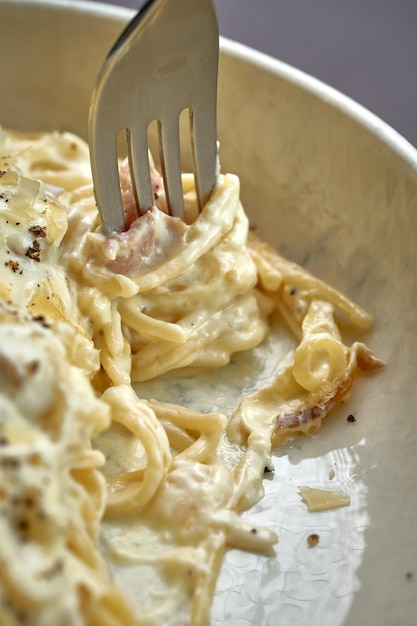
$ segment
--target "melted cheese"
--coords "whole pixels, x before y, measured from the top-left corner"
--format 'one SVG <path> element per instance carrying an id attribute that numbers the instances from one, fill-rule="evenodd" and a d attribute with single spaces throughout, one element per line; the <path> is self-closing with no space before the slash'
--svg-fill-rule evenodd
<path id="1" fill-rule="evenodd" d="M 309 512 L 314 512 L 330 510 L 341 507 L 350 506 L 350 499 L 349 495 L 341 491 L 327 490 L 313 488 L 306 486 L 300 486 L 299 491 L 301 496 L 308 508 Z"/>

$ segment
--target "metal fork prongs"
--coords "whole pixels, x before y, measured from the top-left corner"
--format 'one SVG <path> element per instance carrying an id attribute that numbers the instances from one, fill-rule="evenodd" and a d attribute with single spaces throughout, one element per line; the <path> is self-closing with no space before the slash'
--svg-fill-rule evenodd
<path id="1" fill-rule="evenodd" d="M 89 124 L 89 139 L 94 190 L 103 228 L 108 235 L 125 230 L 125 219 L 119 180 L 117 136 L 125 129 L 128 160 L 138 215 L 142 214 L 155 205 L 149 171 L 148 127 L 157 120 L 162 174 L 170 214 L 184 219 L 184 207 L 181 177 L 181 157 L 179 119 L 182 111 L 189 108 L 192 154 L 197 197 L 200 209 L 204 206 L 215 184 L 217 152 L 216 117 L 219 38 L 217 22 L 212 0 L 149 0 L 126 27 L 106 58 L 98 78 L 91 100 Z"/>

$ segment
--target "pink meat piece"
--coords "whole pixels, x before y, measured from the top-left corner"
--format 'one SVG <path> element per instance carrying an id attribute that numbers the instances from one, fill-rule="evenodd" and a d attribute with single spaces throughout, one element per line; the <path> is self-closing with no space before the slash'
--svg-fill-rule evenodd
<path id="1" fill-rule="evenodd" d="M 101 250 L 107 260 L 106 267 L 112 272 L 132 277 L 154 268 L 175 254 L 183 242 L 187 225 L 181 218 L 169 216 L 164 186 L 163 179 L 151 161 L 150 168 L 150 173 L 154 204 L 150 209 L 139 215 L 137 209 L 129 167 L 128 159 L 124 159 L 120 167 L 120 181 L 125 217 L 126 230 L 109 237 L 102 246 Z M 187 217 L 193 216 L 194 207 L 187 204 Z"/>
<path id="2" fill-rule="evenodd" d="M 113 235 L 106 240 L 102 247 L 102 252 L 108 260 L 106 266 L 110 271 L 128 276 L 134 276 L 153 268 L 172 256 L 182 243 L 187 226 L 180 218 L 172 217 L 154 207 L 133 221 L 127 231 Z"/>
<path id="3" fill-rule="evenodd" d="M 122 200 L 125 211 L 125 216 L 126 230 L 137 219 L 138 214 L 129 166 L 127 157 L 122 163 L 119 170 L 120 181 L 122 196 Z M 168 210 L 164 186 L 163 178 L 152 163 L 150 165 L 150 173 L 151 183 L 154 200 L 154 205 L 161 211 L 167 214 Z"/>

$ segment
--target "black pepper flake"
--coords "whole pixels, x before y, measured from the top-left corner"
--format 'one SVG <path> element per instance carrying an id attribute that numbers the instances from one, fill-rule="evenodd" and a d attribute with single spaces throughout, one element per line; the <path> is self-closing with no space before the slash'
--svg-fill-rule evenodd
<path id="1" fill-rule="evenodd" d="M 51 326 L 46 320 L 44 316 L 42 315 L 32 316 L 32 320 L 41 324 L 43 328 L 50 328 Z"/>
<path id="2" fill-rule="evenodd" d="M 44 228 L 38 225 L 34 225 L 28 229 L 35 237 L 42 238 L 46 237 L 46 232 Z"/>
<path id="3" fill-rule="evenodd" d="M 17 522 L 17 526 L 18 530 L 22 532 L 27 531 L 29 527 L 29 523 L 27 519 L 22 519 Z"/>
<path id="4" fill-rule="evenodd" d="M 20 460 L 14 457 L 5 457 L 0 460 L 0 466 L 3 468 L 16 470 L 20 468 Z"/>
<path id="5" fill-rule="evenodd" d="M 319 542 L 319 535 L 315 533 L 311 533 L 307 538 L 307 542 L 310 549 L 311 548 L 317 546 Z"/>
<path id="6" fill-rule="evenodd" d="M 40 252 L 41 254 L 40 246 L 39 242 L 37 240 L 33 240 L 33 245 L 28 247 L 25 253 L 26 256 L 37 262 L 40 262 Z"/>
<path id="7" fill-rule="evenodd" d="M 29 375 L 33 375 L 34 374 L 38 371 L 40 366 L 40 362 L 36 360 L 34 360 L 28 363 L 27 363 L 25 367 L 26 371 Z"/>
<path id="8" fill-rule="evenodd" d="M 31 508 L 35 506 L 35 499 L 34 497 L 29 495 L 24 498 L 24 502 L 23 503 L 27 508 Z"/>
<path id="9" fill-rule="evenodd" d="M 292 289 L 291 287 L 290 294 L 292 296 L 296 295 L 297 291 L 297 288 L 293 287 Z"/>
<path id="10" fill-rule="evenodd" d="M 15 273 L 19 271 L 19 261 L 9 260 L 5 262 L 5 266 L 8 267 Z"/>
<path id="11" fill-rule="evenodd" d="M 350 414 L 349 416 L 348 414 L 347 421 L 351 423 L 356 422 L 356 417 L 352 414 Z"/>

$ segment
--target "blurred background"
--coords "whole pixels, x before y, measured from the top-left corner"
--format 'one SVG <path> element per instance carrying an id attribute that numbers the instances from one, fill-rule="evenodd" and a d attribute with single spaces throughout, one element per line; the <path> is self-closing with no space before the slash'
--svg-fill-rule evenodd
<path id="1" fill-rule="evenodd" d="M 214 0 L 217 12 L 221 35 L 248 45 L 290 64 L 320 79 L 341 91 L 369 109 L 393 127 L 417 147 L 417 0 Z M 141 6 L 143 0 L 103 0 L 107 3 L 137 9 Z"/>

